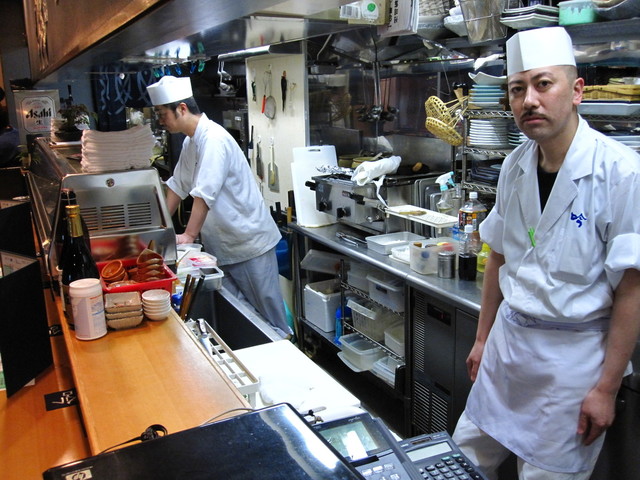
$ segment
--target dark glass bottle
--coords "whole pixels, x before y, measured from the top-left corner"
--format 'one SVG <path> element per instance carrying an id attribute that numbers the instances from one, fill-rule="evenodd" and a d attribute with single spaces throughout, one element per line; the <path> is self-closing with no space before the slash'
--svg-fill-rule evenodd
<path id="1" fill-rule="evenodd" d="M 76 280 L 84 278 L 99 278 L 98 268 L 89 248 L 84 238 L 79 205 L 67 205 L 65 208 L 67 216 L 67 223 L 68 229 L 63 248 L 61 281 L 65 315 L 70 325 L 73 325 L 73 318 L 69 294 L 69 287 L 70 283 Z"/>
<path id="2" fill-rule="evenodd" d="M 72 189 L 66 188 L 62 188 L 60 194 L 59 210 L 56 222 L 55 237 L 56 266 L 60 269 L 62 268 L 62 260 L 64 255 L 63 248 L 65 243 L 65 239 L 68 235 L 67 217 L 65 209 L 66 205 L 77 205 L 76 194 Z M 81 216 L 83 235 L 89 249 L 90 249 L 90 233 L 84 221 Z"/>

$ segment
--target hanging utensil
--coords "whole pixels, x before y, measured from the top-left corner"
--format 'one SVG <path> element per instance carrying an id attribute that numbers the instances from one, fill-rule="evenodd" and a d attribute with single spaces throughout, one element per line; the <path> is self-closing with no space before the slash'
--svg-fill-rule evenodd
<path id="1" fill-rule="evenodd" d="M 285 109 L 286 102 L 287 88 L 287 84 L 288 84 L 286 76 L 286 71 L 283 71 L 283 73 L 281 78 L 281 82 L 282 102 L 283 102 L 282 106 L 282 110 L 284 113 Z"/>
<path id="2" fill-rule="evenodd" d="M 249 142 L 247 146 L 247 151 L 248 155 L 247 156 L 250 167 L 252 165 L 254 145 L 253 142 L 254 131 L 254 127 L 252 124 L 251 129 L 251 133 Z"/>
<path id="3" fill-rule="evenodd" d="M 264 101 L 264 105 L 263 112 L 268 119 L 274 119 L 276 114 L 276 101 L 272 94 L 272 80 L 271 67 L 270 64 L 265 76 L 265 93 L 269 92 L 268 93 Z"/>
<path id="4" fill-rule="evenodd" d="M 264 181 L 264 169 L 261 154 L 261 138 L 259 135 L 257 139 L 256 150 L 256 173 L 262 183 L 263 179 Z"/>
<path id="5" fill-rule="evenodd" d="M 270 190 L 274 192 L 279 192 L 279 187 L 278 168 L 275 162 L 274 147 L 274 139 L 275 138 L 271 137 L 270 148 L 270 159 L 268 175 L 268 185 Z"/>
<path id="6" fill-rule="evenodd" d="M 264 90 L 262 102 L 261 113 L 265 113 L 266 106 L 267 100 L 267 92 L 268 94 L 268 91 L 270 96 L 271 78 L 271 74 L 270 65 L 268 69 L 264 72 L 263 77 Z"/>

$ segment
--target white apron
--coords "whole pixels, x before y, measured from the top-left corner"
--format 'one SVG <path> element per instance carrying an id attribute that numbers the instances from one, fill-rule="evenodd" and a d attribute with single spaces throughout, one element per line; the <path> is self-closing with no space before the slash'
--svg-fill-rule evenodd
<path id="1" fill-rule="evenodd" d="M 599 377 L 604 359 L 606 332 L 594 330 L 551 329 L 524 325 L 536 323 L 535 319 L 516 313 L 503 301 L 485 346 L 478 376 L 470 393 L 466 409 L 467 414 L 473 423 L 528 463 L 546 470 L 571 474 L 591 468 L 597 458 L 604 438 L 603 434 L 590 446 L 583 446 L 582 437 L 576 434 L 581 404 L 589 390 L 595 385 Z"/>

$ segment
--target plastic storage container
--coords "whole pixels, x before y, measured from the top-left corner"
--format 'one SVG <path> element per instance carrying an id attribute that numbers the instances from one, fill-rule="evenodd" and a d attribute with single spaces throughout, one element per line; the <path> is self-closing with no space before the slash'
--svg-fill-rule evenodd
<path id="1" fill-rule="evenodd" d="M 394 358 L 390 356 L 384 356 L 373 363 L 372 372 L 382 379 L 391 386 L 395 387 L 395 382 L 396 370 L 398 366 L 400 366 L 401 362 Z"/>
<path id="2" fill-rule="evenodd" d="M 595 6 L 591 0 L 570 0 L 568 1 L 563 1 L 558 3 L 559 13 L 559 25 L 570 25 L 590 23 L 596 21 L 597 16 Z"/>
<path id="3" fill-rule="evenodd" d="M 369 295 L 371 299 L 392 310 L 400 313 L 404 312 L 404 285 L 401 279 L 389 276 L 382 273 L 373 273 L 366 275 L 369 282 Z"/>
<path id="4" fill-rule="evenodd" d="M 381 235 L 369 236 L 365 238 L 367 244 L 367 248 L 383 255 L 389 255 L 392 248 L 409 244 L 410 242 L 424 240 L 425 237 L 409 232 L 397 232 L 395 233 L 385 234 Z"/>
<path id="5" fill-rule="evenodd" d="M 351 314 L 354 328 L 365 335 L 376 341 L 383 341 L 385 329 L 398 320 L 398 316 L 366 300 L 358 298 L 352 298 L 347 301 L 347 306 L 352 310 Z"/>
<path id="6" fill-rule="evenodd" d="M 341 260 L 344 260 L 348 264 L 348 259 L 347 257 L 327 252 L 311 249 L 310 248 L 302 261 L 301 261 L 300 265 L 302 269 L 318 272 L 332 274 L 334 275 L 340 273 Z"/>
<path id="7" fill-rule="evenodd" d="M 379 346 L 367 339 L 356 333 L 340 337 L 341 349 L 338 355 L 344 363 L 356 372 L 371 370 L 375 362 L 379 359 L 385 356 L 383 349 Z"/>
<path id="8" fill-rule="evenodd" d="M 403 357 L 404 357 L 405 353 L 405 337 L 404 322 L 398 322 L 385 329 L 384 334 L 384 339 L 385 345 L 397 355 Z"/>
<path id="9" fill-rule="evenodd" d="M 306 285 L 304 291 L 305 316 L 306 320 L 325 332 L 331 332 L 335 330 L 335 314 L 340 305 L 340 297 L 339 282 L 333 279 L 312 283 Z"/>
<path id="10" fill-rule="evenodd" d="M 359 263 L 352 262 L 349 270 L 347 274 L 347 283 L 352 286 L 368 294 L 369 288 L 369 284 L 367 279 L 367 275 L 375 271 L 374 269 L 367 266 L 363 264 Z"/>

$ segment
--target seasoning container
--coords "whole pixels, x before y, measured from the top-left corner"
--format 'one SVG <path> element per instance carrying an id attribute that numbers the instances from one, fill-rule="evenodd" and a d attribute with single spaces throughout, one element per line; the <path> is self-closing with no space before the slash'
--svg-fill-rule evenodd
<path id="1" fill-rule="evenodd" d="M 102 287 L 99 279 L 95 278 L 84 278 L 70 282 L 69 289 L 69 293 L 73 313 L 75 333 L 76 337 L 81 340 L 91 340 L 99 338 L 103 336 L 107 333 L 107 329 L 102 291 Z"/>
<path id="2" fill-rule="evenodd" d="M 455 260 L 456 254 L 454 250 L 452 245 L 448 244 L 443 245 L 438 255 L 438 277 L 443 278 L 453 278 L 455 270 Z"/>

